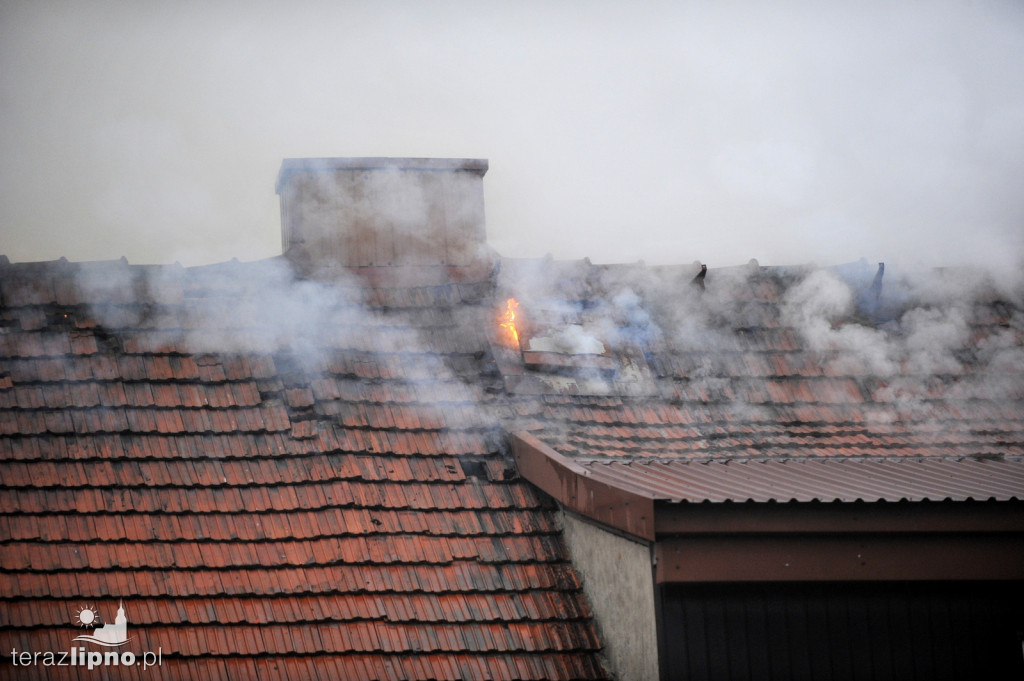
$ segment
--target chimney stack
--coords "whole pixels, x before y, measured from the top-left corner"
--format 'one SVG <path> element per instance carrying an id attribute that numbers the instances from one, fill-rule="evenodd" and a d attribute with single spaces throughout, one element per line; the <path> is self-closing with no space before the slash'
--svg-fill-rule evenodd
<path id="1" fill-rule="evenodd" d="M 281 202 L 283 248 L 286 256 L 306 268 L 315 269 L 337 265 L 349 267 L 425 266 L 464 267 L 479 263 L 485 244 L 485 230 L 482 179 L 488 168 L 488 161 L 477 159 L 347 158 L 322 158 L 314 159 L 284 159 L 275 187 Z"/>

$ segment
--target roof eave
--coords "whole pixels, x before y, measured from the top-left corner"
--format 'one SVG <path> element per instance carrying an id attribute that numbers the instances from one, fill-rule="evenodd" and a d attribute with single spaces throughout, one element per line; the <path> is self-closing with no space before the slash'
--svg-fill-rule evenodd
<path id="1" fill-rule="evenodd" d="M 511 441 L 513 454 L 520 474 L 566 507 L 589 518 L 644 540 L 654 541 L 654 499 L 595 479 L 584 467 L 563 456 L 527 431 L 512 433 Z"/>

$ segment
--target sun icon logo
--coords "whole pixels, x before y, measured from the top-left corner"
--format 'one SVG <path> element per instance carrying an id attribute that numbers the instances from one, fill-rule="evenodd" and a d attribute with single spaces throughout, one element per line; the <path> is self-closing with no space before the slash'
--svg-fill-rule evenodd
<path id="1" fill-rule="evenodd" d="M 78 611 L 78 619 L 82 627 L 94 627 L 99 618 L 98 613 L 90 606 L 85 606 Z"/>

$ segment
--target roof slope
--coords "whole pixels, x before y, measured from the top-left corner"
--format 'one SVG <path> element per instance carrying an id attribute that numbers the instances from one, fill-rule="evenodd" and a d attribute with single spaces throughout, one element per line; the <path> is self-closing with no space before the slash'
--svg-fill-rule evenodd
<path id="1" fill-rule="evenodd" d="M 0 268 L 0 534 L 0 653 L 68 649 L 79 609 L 93 604 L 108 618 L 122 597 L 139 650 L 162 650 L 163 664 L 150 678 L 288 676 L 298 678 L 605 678 L 591 617 L 547 498 L 522 479 L 505 455 L 508 433 L 521 431 L 559 458 L 563 472 L 650 499 L 677 501 L 1020 498 L 1024 439 L 1024 320 L 1020 293 L 959 272 L 918 280 L 836 272 L 748 267 L 708 272 L 700 286 L 691 284 L 695 269 L 503 260 L 496 274 L 483 268 L 361 268 L 320 271 L 319 280 L 297 279 L 284 259 L 196 268 L 135 267 L 122 263 L 7 265 Z M 519 343 L 500 337 L 499 300 L 519 298 Z M 926 475 L 906 477 L 906 465 L 920 460 Z"/>
<path id="2" fill-rule="evenodd" d="M 498 352 L 498 363 L 513 396 L 517 417 L 510 428 L 537 437 L 519 449 L 549 460 L 530 464 L 528 477 L 561 500 L 577 499 L 580 512 L 612 513 L 579 500 L 614 488 L 643 499 L 677 502 L 975 500 L 1024 499 L 1024 309 L 1020 287 L 1001 286 L 980 272 L 946 271 L 885 276 L 881 266 L 875 274 L 865 263 L 835 269 L 743 267 L 714 271 L 694 280 L 698 267 L 595 266 L 585 262 L 512 262 L 504 270 L 501 288 L 517 295 L 524 334 L 522 359 Z"/>
<path id="3" fill-rule="evenodd" d="M 675 502 L 723 502 L 820 501 L 824 502 L 931 501 L 957 500 L 996 501 L 1024 500 L 1024 461 L 1017 459 L 950 459 L 932 456 L 919 459 L 893 459 L 825 458 L 797 459 L 715 460 L 703 462 L 641 461 L 597 461 L 585 463 L 584 469 L 592 479 L 657 500 Z"/>
<path id="4" fill-rule="evenodd" d="M 501 454 L 501 430 L 490 409 L 499 382 L 484 333 L 492 284 L 485 276 L 443 285 L 372 285 L 343 273 L 329 285 L 295 280 L 285 263 L 275 260 L 197 268 L 129 266 L 125 263 L 10 265 L 0 269 L 0 594 L 0 678 L 16 674 L 9 651 L 69 651 L 83 606 L 109 619 L 123 598 L 134 652 L 162 650 L 162 666 L 146 671 L 146 678 L 459 679 L 604 679 L 590 615 L 547 500 L 516 476 Z M 106 678 L 136 677 L 138 668 L 107 667 Z M 89 676 L 82 668 L 48 669 L 61 679 Z"/>
<path id="5" fill-rule="evenodd" d="M 966 273 L 947 273 L 922 283 L 893 278 L 868 306 L 861 299 L 865 291 L 824 270 L 787 270 L 752 266 L 709 273 L 703 290 L 688 284 L 692 272 L 683 269 L 577 265 L 530 292 L 539 308 L 556 309 L 604 343 L 610 356 L 638 358 L 644 372 L 633 372 L 633 382 L 623 380 L 627 362 L 622 358 L 615 373 L 579 370 L 567 391 L 539 390 L 539 399 L 520 399 L 518 428 L 529 430 L 564 455 L 583 461 L 756 459 L 957 457 L 1016 458 L 1024 456 L 1024 314 L 1019 301 Z M 559 305 L 551 305 L 552 290 L 558 290 Z M 515 289 L 519 271 L 508 286 Z"/>

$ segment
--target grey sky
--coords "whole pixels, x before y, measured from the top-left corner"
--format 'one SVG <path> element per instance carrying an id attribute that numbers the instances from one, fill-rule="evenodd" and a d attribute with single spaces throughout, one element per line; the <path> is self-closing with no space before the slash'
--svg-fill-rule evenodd
<path id="1" fill-rule="evenodd" d="M 1018 2 L 488 2 L 15 2 L 0 0 L 0 251 L 16 261 L 110 259 L 191 264 L 271 256 L 279 252 L 279 213 L 273 183 L 282 158 L 310 156 L 481 157 L 491 162 L 484 181 L 489 239 L 502 254 L 618 261 L 740 263 L 756 256 L 763 264 L 836 263 L 860 258 L 941 265 L 968 262 L 1012 269 L 1024 255 L 1024 5 Z"/>

